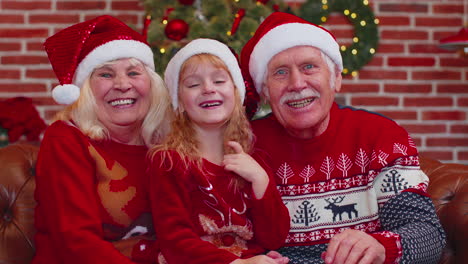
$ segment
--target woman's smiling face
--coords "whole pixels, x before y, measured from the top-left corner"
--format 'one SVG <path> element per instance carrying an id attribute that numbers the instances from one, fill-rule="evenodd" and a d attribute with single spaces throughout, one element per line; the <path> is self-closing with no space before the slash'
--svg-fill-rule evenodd
<path id="1" fill-rule="evenodd" d="M 127 59 L 120 59 L 95 69 L 91 75 L 90 80 L 90 85 L 96 100 L 97 107 L 96 111 L 99 121 L 103 123 L 108 129 L 111 126 L 119 126 L 140 125 L 148 112 L 151 102 L 150 96 L 151 88 L 151 82 L 150 77 L 142 63 L 134 63 L 135 60 Z"/>

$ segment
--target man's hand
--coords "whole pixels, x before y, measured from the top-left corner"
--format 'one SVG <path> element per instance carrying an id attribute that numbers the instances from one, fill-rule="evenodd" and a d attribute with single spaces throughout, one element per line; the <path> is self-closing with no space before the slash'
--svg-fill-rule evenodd
<path id="1" fill-rule="evenodd" d="M 252 188 L 257 199 L 261 199 L 265 192 L 269 182 L 268 176 L 265 170 L 258 164 L 256 160 L 249 155 L 243 151 L 242 146 L 238 142 L 230 141 L 226 144 L 234 150 L 235 154 L 228 154 L 224 156 L 223 164 L 225 169 L 233 172 L 237 174 L 252 184 Z"/>
<path id="2" fill-rule="evenodd" d="M 238 259 L 230 263 L 231 264 L 287 264 L 289 261 L 289 259 L 285 257 L 282 257 L 281 254 L 277 253 L 278 252 L 273 253 L 272 257 L 267 255 L 272 252 L 270 252 L 266 255 L 260 255 L 256 256 L 246 259 Z"/>
<path id="3" fill-rule="evenodd" d="M 326 264 L 353 264 L 357 263 L 362 264 L 380 264 L 384 263 L 385 257 L 385 247 L 374 238 L 365 232 L 351 229 L 347 229 L 341 233 L 336 235 L 331 239 L 326 252 L 322 256 Z"/>
<path id="4" fill-rule="evenodd" d="M 271 251 L 266 254 L 266 255 L 275 260 L 277 264 L 287 264 L 289 263 L 289 259 L 288 257 L 284 257 L 279 253 L 276 251 Z"/>

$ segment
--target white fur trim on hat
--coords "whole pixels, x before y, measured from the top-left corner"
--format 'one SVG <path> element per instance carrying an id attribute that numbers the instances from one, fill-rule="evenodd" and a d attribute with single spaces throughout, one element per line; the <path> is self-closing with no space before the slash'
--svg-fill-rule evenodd
<path id="1" fill-rule="evenodd" d="M 178 109 L 178 92 L 179 76 L 181 67 L 185 61 L 194 55 L 199 54 L 211 54 L 220 58 L 226 65 L 233 79 L 233 81 L 238 90 L 242 103 L 245 96 L 245 85 L 237 59 L 228 47 L 224 44 L 218 41 L 211 39 L 195 39 L 179 50 L 169 62 L 166 68 L 164 78 L 172 99 L 172 104 L 174 109 Z"/>
<path id="2" fill-rule="evenodd" d="M 150 47 L 146 44 L 142 42 L 133 40 L 113 40 L 95 48 L 80 62 L 75 72 L 74 83 L 81 88 L 84 82 L 97 66 L 106 62 L 124 58 L 136 58 L 154 70 L 154 62 L 153 53 Z"/>
<path id="3" fill-rule="evenodd" d="M 64 104 L 67 105 L 71 104 L 77 100 L 79 98 L 80 94 L 80 88 L 75 85 L 71 84 L 65 84 L 63 85 L 59 85 L 52 89 L 52 96 L 55 101 L 60 104 Z"/>
<path id="4" fill-rule="evenodd" d="M 252 52 L 249 63 L 250 74 L 253 78 L 254 84 L 258 93 L 260 94 L 267 71 L 267 67 L 270 60 L 277 54 L 292 47 L 299 46 L 312 46 L 319 49 L 331 58 L 333 62 L 337 65 L 340 71 L 342 71 L 343 67 L 342 59 L 338 44 L 332 35 L 325 30 L 317 26 L 303 23 L 288 23 L 276 27 L 267 32 L 258 42 Z"/>

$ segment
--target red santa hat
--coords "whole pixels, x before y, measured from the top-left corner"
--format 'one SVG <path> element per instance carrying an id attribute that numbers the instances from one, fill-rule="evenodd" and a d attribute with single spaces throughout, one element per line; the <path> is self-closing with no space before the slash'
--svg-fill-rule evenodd
<path id="1" fill-rule="evenodd" d="M 166 68 L 164 78 L 172 99 L 172 104 L 174 109 L 178 109 L 178 90 L 180 70 L 185 61 L 194 55 L 201 54 L 210 54 L 218 57 L 224 62 L 228 69 L 239 94 L 242 102 L 244 101 L 245 93 L 245 85 L 237 58 L 228 46 L 216 40 L 200 38 L 192 41 L 179 50 L 169 62 Z"/>
<path id="2" fill-rule="evenodd" d="M 135 31 L 119 20 L 108 15 L 104 15 L 69 27 L 62 30 L 47 39 L 44 44 L 45 49 L 48 54 L 49 60 L 60 84 L 52 90 L 52 96 L 57 103 L 64 104 L 70 104 L 77 100 L 79 96 L 81 88 L 84 82 L 98 65 L 106 62 L 123 58 L 136 58 L 154 70 L 153 54 L 150 47 L 142 35 Z"/>
<path id="3" fill-rule="evenodd" d="M 324 53 L 329 56 L 338 67 L 340 71 L 343 69 L 342 59 L 338 44 L 332 33 L 322 27 L 309 22 L 294 15 L 281 12 L 274 12 L 262 22 L 251 39 L 246 44 L 242 50 L 241 55 L 241 60 L 242 70 L 245 78 L 254 85 L 256 91 L 260 94 L 267 70 L 267 66 L 272 57 L 281 52 L 292 47 L 299 46 L 310 46 L 318 48 Z"/>

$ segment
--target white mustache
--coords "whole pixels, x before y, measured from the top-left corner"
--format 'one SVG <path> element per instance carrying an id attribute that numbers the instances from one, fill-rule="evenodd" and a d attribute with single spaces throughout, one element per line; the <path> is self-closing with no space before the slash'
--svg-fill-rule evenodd
<path id="1" fill-rule="evenodd" d="M 315 90 L 316 89 L 311 88 L 307 88 L 298 92 L 289 92 L 281 97 L 280 102 L 282 104 L 283 104 L 289 101 L 300 100 L 310 97 L 313 97 L 320 98 L 320 93 Z"/>

